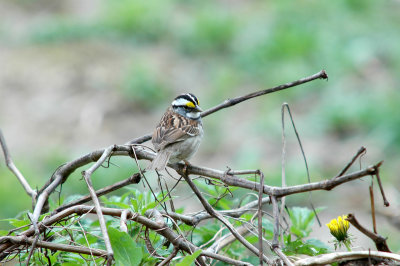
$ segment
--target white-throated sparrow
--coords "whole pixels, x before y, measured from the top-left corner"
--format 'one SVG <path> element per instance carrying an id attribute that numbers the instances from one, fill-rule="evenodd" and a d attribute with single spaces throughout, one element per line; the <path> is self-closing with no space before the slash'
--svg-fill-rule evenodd
<path id="1" fill-rule="evenodd" d="M 168 162 L 173 163 L 190 159 L 198 149 L 203 135 L 203 129 L 200 114 L 202 110 L 199 106 L 199 101 L 192 93 L 186 93 L 176 97 L 161 119 L 154 132 L 152 138 L 152 142 L 157 153 L 156 157 L 148 168 L 150 170 L 164 170 Z"/>

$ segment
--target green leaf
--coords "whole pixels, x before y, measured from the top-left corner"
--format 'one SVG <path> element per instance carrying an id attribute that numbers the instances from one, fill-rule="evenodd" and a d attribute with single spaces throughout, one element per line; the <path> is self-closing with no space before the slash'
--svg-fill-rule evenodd
<path id="1" fill-rule="evenodd" d="M 290 219 L 292 223 L 291 229 L 290 227 L 291 232 L 299 238 L 303 238 L 308 236 L 311 233 L 313 224 L 314 224 L 315 213 L 311 210 L 307 208 L 298 207 L 294 207 L 290 209 L 289 210 Z M 320 212 L 323 208 L 316 208 L 316 213 Z"/>
<path id="2" fill-rule="evenodd" d="M 176 266 L 191 266 L 199 255 L 200 255 L 202 250 L 200 249 L 199 249 L 196 251 L 191 255 L 185 257 L 180 263 L 176 264 Z"/>
<path id="3" fill-rule="evenodd" d="M 109 226 L 108 231 L 112 247 L 113 248 L 116 265 L 139 265 L 143 257 L 142 250 L 139 246 L 138 248 L 136 244 L 132 239 L 127 233 L 123 232 Z"/>
<path id="4" fill-rule="evenodd" d="M 26 226 L 30 225 L 31 222 L 27 219 L 19 220 L 20 219 L 10 218 L 8 219 L 4 219 L 0 220 L 1 221 L 8 222 L 13 226 L 17 228 L 19 227 Z"/>
<path id="5" fill-rule="evenodd" d="M 304 242 L 300 239 L 295 239 L 297 240 L 291 241 L 290 236 L 290 235 L 286 238 L 285 245 L 283 252 L 284 251 L 286 255 L 290 255 L 303 254 L 311 256 L 314 256 L 327 253 L 328 249 L 322 242 L 316 239 L 311 239 Z"/>
<path id="6" fill-rule="evenodd" d="M 152 209 L 157 206 L 158 202 L 152 202 L 148 204 L 141 210 L 141 214 L 144 215 L 144 214 L 147 210 Z"/>
<path id="7" fill-rule="evenodd" d="M 139 210 L 138 201 L 135 199 L 130 199 L 131 204 L 134 212 L 138 212 Z"/>

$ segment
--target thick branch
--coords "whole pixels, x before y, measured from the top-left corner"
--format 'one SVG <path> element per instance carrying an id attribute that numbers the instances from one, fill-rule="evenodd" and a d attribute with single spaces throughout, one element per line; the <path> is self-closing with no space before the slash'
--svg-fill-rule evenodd
<path id="1" fill-rule="evenodd" d="M 107 254 L 104 250 L 82 247 L 84 246 L 75 246 L 51 242 L 43 241 L 38 240 L 35 245 L 37 246 L 35 247 L 40 247 L 52 250 L 59 250 L 63 251 L 89 255 L 105 257 L 107 256 Z M 14 244 L 22 245 L 26 245 L 27 244 L 31 245 L 35 242 L 35 238 L 29 238 L 25 236 L 6 236 L 1 238 L 2 242 L 8 241 Z"/>
<path id="2" fill-rule="evenodd" d="M 284 188 L 265 185 L 263 189 L 264 194 L 280 197 L 315 190 L 330 190 L 339 185 L 362 177 L 375 174 L 379 164 L 359 171 L 331 179 L 307 184 L 286 187 Z M 53 179 L 40 195 L 34 213 L 34 217 L 39 216 L 45 201 L 58 185 L 66 179 L 73 171 L 82 166 L 97 160 L 103 154 L 104 150 L 98 150 L 83 156 L 60 167 L 56 172 Z M 234 175 L 228 174 L 224 171 L 203 167 L 189 165 L 187 168 L 187 173 L 190 174 L 205 176 L 221 180 L 228 185 L 240 187 L 256 191 L 259 191 L 260 184 Z M 146 151 L 139 147 L 135 147 L 135 151 L 138 159 L 152 160 L 156 154 Z M 130 150 L 130 146 L 118 145 L 114 149 L 113 156 L 118 156 L 120 155 L 129 156 Z M 169 164 L 170 167 L 180 172 L 183 170 L 184 164 Z"/>
<path id="3" fill-rule="evenodd" d="M 392 253 L 383 252 L 375 251 L 355 251 L 351 252 L 339 252 L 320 255 L 318 256 L 301 259 L 295 262 L 294 265 L 298 266 L 315 265 L 326 265 L 345 260 L 353 260 L 373 257 L 378 258 L 391 259 L 400 262 L 400 255 Z"/>

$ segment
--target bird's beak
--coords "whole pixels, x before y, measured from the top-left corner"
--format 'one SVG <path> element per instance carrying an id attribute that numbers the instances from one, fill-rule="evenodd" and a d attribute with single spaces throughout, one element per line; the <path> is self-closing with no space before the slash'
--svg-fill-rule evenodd
<path id="1" fill-rule="evenodd" d="M 198 112 L 203 112 L 203 110 L 199 107 L 201 106 L 196 105 L 194 110 Z"/>

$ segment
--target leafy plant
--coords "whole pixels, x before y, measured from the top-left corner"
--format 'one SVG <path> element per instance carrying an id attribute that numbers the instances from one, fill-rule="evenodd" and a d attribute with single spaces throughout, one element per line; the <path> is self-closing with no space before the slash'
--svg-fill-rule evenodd
<path id="1" fill-rule="evenodd" d="M 135 266 L 139 265 L 141 261 L 143 256 L 141 247 L 137 247 L 136 242 L 132 240 L 129 234 L 120 231 L 112 227 L 108 227 L 108 231 L 111 243 L 113 248 L 116 265 L 128 265 Z"/>
<path id="2" fill-rule="evenodd" d="M 287 255 L 302 254 L 313 256 L 326 253 L 328 252 L 328 247 L 324 243 L 317 239 L 311 239 L 305 240 L 304 238 L 308 237 L 312 231 L 312 227 L 314 223 L 316 213 L 318 213 L 324 208 L 317 208 L 315 212 L 311 209 L 300 207 L 294 207 L 288 209 L 288 211 L 291 223 L 290 229 L 290 233 L 284 236 L 284 241 L 285 245 L 283 250 Z M 292 235 L 296 236 L 296 240 L 292 240 Z"/>

